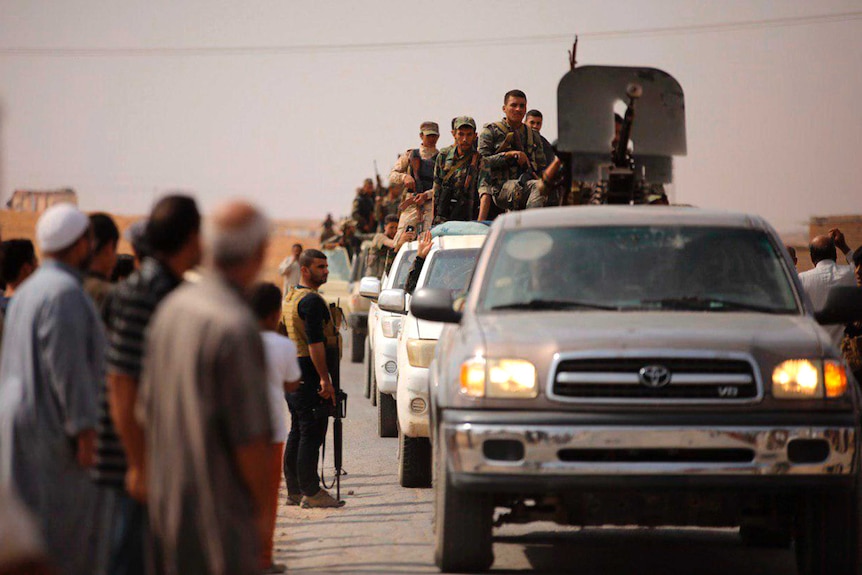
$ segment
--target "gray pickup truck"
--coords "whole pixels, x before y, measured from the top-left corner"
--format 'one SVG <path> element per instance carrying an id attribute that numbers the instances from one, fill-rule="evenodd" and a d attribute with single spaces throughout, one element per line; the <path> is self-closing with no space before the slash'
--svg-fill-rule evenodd
<path id="1" fill-rule="evenodd" d="M 454 303 L 449 291 L 428 289 L 416 292 L 411 308 L 416 318 L 446 322 L 429 375 L 435 499 L 436 562 L 443 572 L 487 570 L 493 563 L 492 527 L 542 520 L 581 526 L 611 525 L 739 527 L 742 538 L 751 544 L 794 545 L 802 575 L 856 573 L 859 565 L 860 389 L 820 324 L 845 323 L 862 317 L 862 299 L 855 288 L 835 289 L 826 308 L 815 314 L 776 232 L 760 217 L 688 208 L 597 206 L 532 210 L 508 214 L 496 220 L 481 254 L 466 300 Z"/>

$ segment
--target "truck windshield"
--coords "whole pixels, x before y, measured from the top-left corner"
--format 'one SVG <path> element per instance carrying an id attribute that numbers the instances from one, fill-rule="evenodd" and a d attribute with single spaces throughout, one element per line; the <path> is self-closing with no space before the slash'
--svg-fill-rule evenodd
<path id="1" fill-rule="evenodd" d="M 454 295 L 465 291 L 471 278 L 479 252 L 479 248 L 455 249 L 437 251 L 431 261 L 431 266 L 427 272 L 424 283 L 419 287 L 444 288 L 451 290 Z"/>
<path id="2" fill-rule="evenodd" d="M 764 232 L 744 228 L 693 227 L 594 227 L 518 230 L 504 235 L 489 267 L 479 309 L 670 310 L 718 312 L 747 311 L 770 313 L 800 313 L 792 286 L 779 254 Z"/>

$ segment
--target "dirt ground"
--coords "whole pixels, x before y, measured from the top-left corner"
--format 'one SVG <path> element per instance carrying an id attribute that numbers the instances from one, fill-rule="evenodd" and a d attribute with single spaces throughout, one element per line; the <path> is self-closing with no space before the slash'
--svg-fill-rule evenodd
<path id="1" fill-rule="evenodd" d="M 279 263 L 290 251 L 290 247 L 295 243 L 301 243 L 305 247 L 318 247 L 319 222 L 312 220 L 296 220 L 294 221 L 273 221 L 271 240 L 264 269 L 261 276 L 262 280 L 271 281 L 281 286 L 277 271 Z M 0 230 L 3 239 L 24 238 L 35 240 L 35 225 L 40 214 L 33 212 L 19 212 L 7 210 L 0 210 Z M 145 216 L 112 215 L 121 232 L 121 242 L 118 249 L 119 253 L 132 254 L 131 247 L 122 237 L 123 233 L 130 225 Z"/>

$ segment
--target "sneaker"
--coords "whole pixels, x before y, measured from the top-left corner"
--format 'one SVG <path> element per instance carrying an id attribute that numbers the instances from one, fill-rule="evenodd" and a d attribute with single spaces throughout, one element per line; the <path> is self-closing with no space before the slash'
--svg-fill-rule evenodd
<path id="1" fill-rule="evenodd" d="M 277 574 L 284 573 L 287 571 L 287 567 L 283 564 L 273 563 L 261 571 L 264 575 Z"/>
<path id="2" fill-rule="evenodd" d="M 303 496 L 301 502 L 301 508 L 336 508 L 341 507 L 346 503 L 343 501 L 338 501 L 333 497 L 324 489 L 320 489 L 314 496 Z"/>
<path id="3" fill-rule="evenodd" d="M 299 506 L 303 497 L 301 494 L 288 494 L 286 500 L 286 506 Z"/>

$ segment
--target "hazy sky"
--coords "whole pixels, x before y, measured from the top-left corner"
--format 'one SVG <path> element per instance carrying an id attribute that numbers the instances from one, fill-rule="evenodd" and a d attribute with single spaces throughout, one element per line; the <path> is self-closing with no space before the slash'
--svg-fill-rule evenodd
<path id="1" fill-rule="evenodd" d="M 469 114 L 482 124 L 501 118 L 502 94 L 515 86 L 527 92 L 529 105 L 545 112 L 545 137 L 556 137 L 556 86 L 568 67 L 569 36 L 581 34 L 578 64 L 642 65 L 662 68 L 676 77 L 685 89 L 689 156 L 676 161 L 676 200 L 698 205 L 760 213 L 781 230 L 799 230 L 811 215 L 862 213 L 860 137 L 862 130 L 862 3 L 858 0 L 723 0 L 471 2 L 364 2 L 212 1 L 0 0 L 0 191 L 4 200 L 16 189 L 75 187 L 82 207 L 131 214 L 146 212 L 155 194 L 174 188 L 194 190 L 206 209 L 224 197 L 247 195 L 278 218 L 301 218 L 348 213 L 354 189 L 372 173 L 375 158 L 385 178 L 397 153 L 417 144 L 419 122 L 431 118 L 444 126 L 455 115 Z M 830 15 L 847 16 L 804 24 L 702 29 L 702 25 Z M 695 26 L 687 33 L 601 35 L 597 33 Z M 519 43 L 478 42 L 503 38 L 533 38 Z M 401 46 L 367 48 L 378 43 Z"/>

